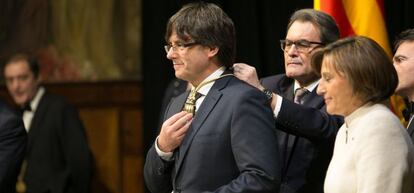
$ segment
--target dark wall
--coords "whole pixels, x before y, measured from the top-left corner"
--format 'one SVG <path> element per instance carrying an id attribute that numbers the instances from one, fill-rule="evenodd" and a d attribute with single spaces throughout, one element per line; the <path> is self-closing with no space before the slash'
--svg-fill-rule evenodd
<path id="1" fill-rule="evenodd" d="M 220 1 L 209 1 L 219 4 L 228 14 L 233 20 L 235 24 L 237 32 L 237 62 L 243 62 L 248 63 L 256 67 L 260 77 L 278 73 L 283 73 L 283 57 L 282 52 L 279 46 L 278 40 L 283 39 L 285 35 L 287 22 L 290 15 L 296 10 L 302 8 L 310 8 L 314 5 L 312 0 L 288 0 L 284 1 L 266 0 L 234 0 Z M 164 38 L 165 26 L 168 18 L 181 8 L 182 5 L 191 1 L 154 0 L 150 1 L 143 0 L 143 73 L 144 80 L 143 84 L 144 92 L 144 132 L 146 146 L 151 145 L 158 129 L 159 110 L 164 90 L 168 83 L 174 76 L 171 62 L 166 59 L 163 47 L 165 43 Z M 386 19 L 390 42 L 392 42 L 396 34 L 403 30 L 414 26 L 414 12 L 411 10 L 414 6 L 414 1 L 410 0 L 395 0 L 391 1 L 385 1 Z"/>

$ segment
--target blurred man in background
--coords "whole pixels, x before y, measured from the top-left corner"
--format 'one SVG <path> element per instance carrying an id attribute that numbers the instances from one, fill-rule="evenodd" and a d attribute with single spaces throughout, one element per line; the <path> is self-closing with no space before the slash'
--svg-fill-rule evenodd
<path id="1" fill-rule="evenodd" d="M 20 172 L 19 177 L 18 187 L 21 187 L 20 192 L 41 193 L 47 192 L 54 193 L 85 193 L 89 192 L 92 168 L 92 159 L 83 125 L 78 115 L 77 110 L 61 97 L 47 92 L 44 87 L 40 86 L 41 82 L 41 78 L 39 75 L 39 66 L 36 60 L 26 55 L 20 54 L 11 57 L 4 67 L 4 75 L 7 88 L 15 103 L 19 106 L 24 123 L 28 133 L 28 140 L 27 153 Z"/>

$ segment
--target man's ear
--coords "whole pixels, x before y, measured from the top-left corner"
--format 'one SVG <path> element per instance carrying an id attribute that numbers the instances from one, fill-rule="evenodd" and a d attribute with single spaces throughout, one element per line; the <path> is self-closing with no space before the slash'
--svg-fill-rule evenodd
<path id="1" fill-rule="evenodd" d="M 208 55 L 209 57 L 213 57 L 216 56 L 219 50 L 219 48 L 217 47 L 210 47 L 208 48 L 209 50 Z"/>

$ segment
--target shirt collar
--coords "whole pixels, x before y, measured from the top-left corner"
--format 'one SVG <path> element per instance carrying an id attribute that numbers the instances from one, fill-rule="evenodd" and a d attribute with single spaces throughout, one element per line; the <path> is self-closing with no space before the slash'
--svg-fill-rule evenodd
<path id="1" fill-rule="evenodd" d="M 320 79 L 317 80 L 313 82 L 307 86 L 305 88 L 310 92 L 314 92 L 312 91 L 316 88 L 320 81 Z M 298 81 L 295 80 L 294 85 L 294 92 L 299 88 L 301 88 L 298 82 Z"/>
<path id="2" fill-rule="evenodd" d="M 34 111 L 35 113 L 35 111 L 37 108 L 41 98 L 44 94 L 45 92 L 45 88 L 43 87 L 39 87 L 39 88 L 35 96 L 31 102 L 30 101 L 30 105 L 33 113 Z"/>
<path id="3" fill-rule="evenodd" d="M 218 78 L 224 73 L 225 69 L 224 65 L 211 74 L 205 79 L 201 82 L 205 82 L 214 79 Z M 205 85 L 201 87 L 198 91 L 198 92 L 204 96 L 206 96 L 209 91 L 212 87 L 215 81 L 212 81 L 212 82 Z"/>

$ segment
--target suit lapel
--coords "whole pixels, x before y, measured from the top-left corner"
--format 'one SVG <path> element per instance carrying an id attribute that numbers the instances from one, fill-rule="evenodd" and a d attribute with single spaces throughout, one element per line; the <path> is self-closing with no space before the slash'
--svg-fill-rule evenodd
<path id="1" fill-rule="evenodd" d="M 171 103 L 167 109 L 166 114 L 165 118 L 164 116 L 164 121 L 166 120 L 175 114 L 181 112 L 182 110 L 187 97 L 188 97 L 189 93 L 189 91 L 187 91 L 182 94 L 176 97 Z"/>
<path id="2" fill-rule="evenodd" d="M 286 156 L 284 162 L 286 168 L 289 167 L 289 164 L 296 145 L 298 141 L 298 137 L 295 135 L 293 135 L 283 132 L 284 133 L 279 136 L 287 141 L 285 141 L 286 145 L 285 148 L 289 148 L 284 150 L 285 156 Z M 317 87 L 314 90 L 303 98 L 304 102 L 302 105 L 309 107 L 318 108 L 318 109 L 322 108 L 323 104 L 323 98 L 318 96 L 316 92 Z M 287 99 L 293 101 L 294 95 L 294 85 L 293 82 L 290 86 L 283 88 L 284 92 L 283 93 Z M 289 152 L 288 149 L 292 149 Z"/>
<path id="3" fill-rule="evenodd" d="M 288 86 L 284 86 L 280 87 L 282 97 L 290 100 L 293 101 L 294 97 L 294 85 L 293 83 Z"/>
<path id="4" fill-rule="evenodd" d="M 32 119 L 30 127 L 28 134 L 28 139 L 27 152 L 29 152 L 31 151 L 31 147 L 33 147 L 34 140 L 36 140 L 36 138 L 41 129 L 39 128 L 43 127 L 40 125 L 41 120 L 45 117 L 47 110 L 49 106 L 48 98 L 49 96 L 47 92 L 45 92 L 41 98 L 37 107 L 34 113 L 33 119 Z"/>
<path id="5" fill-rule="evenodd" d="M 285 132 L 281 132 L 285 135 L 283 137 L 285 141 L 283 142 L 285 143 L 284 146 L 285 149 L 283 150 L 285 155 L 284 162 L 285 167 L 285 171 L 287 171 L 288 166 L 290 162 L 290 160 L 294 150 L 294 146 L 295 146 L 297 141 L 297 137 L 294 135 L 289 134 Z M 285 87 L 282 87 L 284 96 L 283 97 L 291 101 L 294 101 L 294 83 L 292 82 L 289 86 Z M 289 150 L 290 148 L 290 152 Z"/>
<path id="6" fill-rule="evenodd" d="M 232 77 L 224 77 L 216 81 L 206 96 L 195 116 L 189 129 L 179 149 L 179 153 L 178 160 L 176 160 L 176 170 L 174 178 L 174 182 L 178 174 L 184 159 L 186 156 L 189 148 L 195 136 L 205 121 L 220 99 L 222 95 L 221 89 L 223 89 L 227 84 Z"/>

